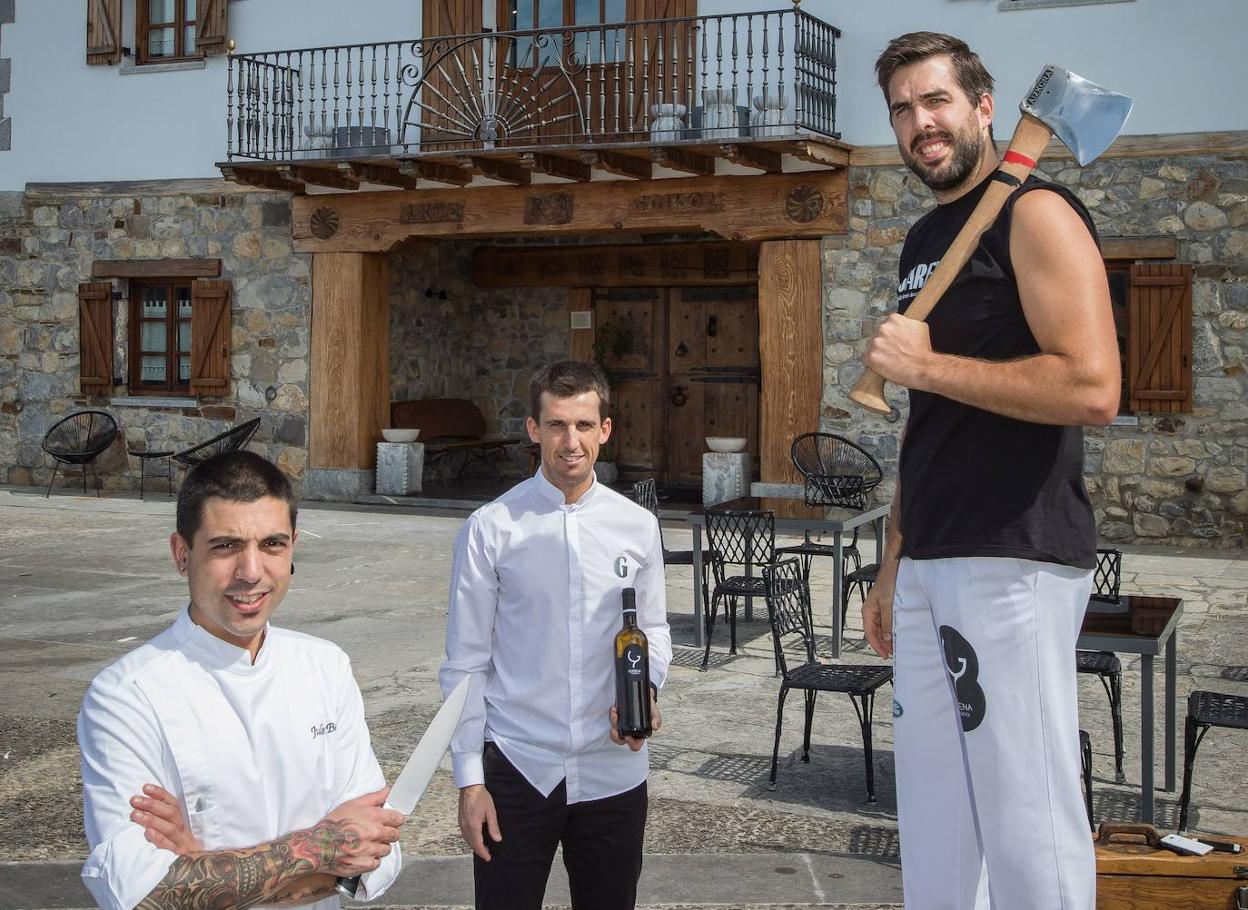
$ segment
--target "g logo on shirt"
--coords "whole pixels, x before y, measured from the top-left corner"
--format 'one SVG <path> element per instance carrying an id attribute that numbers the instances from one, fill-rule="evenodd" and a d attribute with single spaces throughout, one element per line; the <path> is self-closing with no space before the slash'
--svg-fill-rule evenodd
<path id="1" fill-rule="evenodd" d="M 621 578 L 627 578 L 629 567 L 626 556 L 619 556 L 615 561 L 614 566 L 614 571 L 617 576 Z"/>

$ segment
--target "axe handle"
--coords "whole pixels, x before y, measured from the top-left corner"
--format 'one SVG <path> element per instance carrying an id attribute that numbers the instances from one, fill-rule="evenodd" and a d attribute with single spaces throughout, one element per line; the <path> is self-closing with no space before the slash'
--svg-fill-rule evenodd
<path id="1" fill-rule="evenodd" d="M 995 221 L 1005 203 L 1017 188 L 999 180 L 992 180 L 966 222 L 904 315 L 921 322 L 925 319 L 969 260 L 984 233 Z M 1042 121 L 1024 112 L 1009 145 L 1009 152 L 1033 162 L 1038 161 L 1048 144 L 1052 132 Z M 867 367 L 849 394 L 850 399 L 867 409 L 883 414 L 889 414 L 892 408 L 884 398 L 884 379 Z M 997 169 L 1023 182 L 1035 167 L 1016 161 L 1004 161 Z"/>

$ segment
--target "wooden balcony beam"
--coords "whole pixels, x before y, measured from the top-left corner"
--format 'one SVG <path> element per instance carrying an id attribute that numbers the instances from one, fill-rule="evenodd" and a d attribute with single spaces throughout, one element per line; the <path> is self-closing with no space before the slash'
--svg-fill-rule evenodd
<path id="1" fill-rule="evenodd" d="M 221 166 L 222 175 L 228 180 L 235 183 L 294 193 L 303 193 L 307 189 L 302 181 L 289 179 L 280 175 L 269 169 L 261 168 L 229 165 Z"/>
<path id="2" fill-rule="evenodd" d="M 577 182 L 584 182 L 591 180 L 591 169 L 589 164 L 552 155 L 537 153 L 522 153 L 519 157 L 519 165 L 526 170 Z"/>
<path id="3" fill-rule="evenodd" d="M 531 173 L 516 162 L 502 159 L 479 156 L 464 156 L 456 159 L 460 167 L 469 168 L 482 176 L 517 186 L 528 186 L 531 182 Z"/>
<path id="4" fill-rule="evenodd" d="M 740 166 L 752 168 L 768 173 L 778 173 L 782 171 L 782 158 L 780 153 L 754 145 L 744 144 L 726 144 L 721 147 L 725 158 L 729 161 Z"/>
<path id="5" fill-rule="evenodd" d="M 618 176 L 639 180 L 651 180 L 653 170 L 651 162 L 638 158 L 613 152 L 603 151 L 582 151 L 581 156 L 581 161 L 592 168 L 596 169 Z"/>
<path id="6" fill-rule="evenodd" d="M 714 157 L 690 151 L 679 147 L 661 146 L 653 146 L 651 150 L 651 160 L 656 165 L 698 176 L 714 176 L 715 170 L 715 161 Z"/>
<path id="7" fill-rule="evenodd" d="M 343 175 L 336 170 L 332 170 L 304 165 L 278 165 L 277 173 L 288 180 L 295 181 L 338 189 L 355 190 L 359 189 L 359 181 Z"/>
<path id="8" fill-rule="evenodd" d="M 471 169 L 463 167 L 456 163 L 447 163 L 446 160 L 432 161 L 413 159 L 399 160 L 398 169 L 401 174 L 443 184 L 460 187 L 466 186 L 472 181 L 473 175 Z"/>
<path id="9" fill-rule="evenodd" d="M 801 160 L 834 168 L 848 168 L 850 153 L 848 149 L 834 147 L 815 142 L 800 141 L 791 143 L 785 151 Z"/>
<path id="10" fill-rule="evenodd" d="M 360 183 L 366 183 L 393 186 L 405 189 L 417 189 L 417 178 L 403 173 L 397 168 L 385 165 L 349 162 L 341 162 L 337 166 L 341 174 Z"/>

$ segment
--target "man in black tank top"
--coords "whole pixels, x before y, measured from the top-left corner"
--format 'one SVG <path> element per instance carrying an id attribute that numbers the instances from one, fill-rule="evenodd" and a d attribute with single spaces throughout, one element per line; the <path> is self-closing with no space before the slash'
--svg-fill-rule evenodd
<path id="1" fill-rule="evenodd" d="M 1106 276 L 1089 214 L 1066 189 L 1031 178 L 1013 196 L 925 323 L 891 314 L 867 347 L 864 362 L 881 376 L 910 390 L 910 406 L 884 563 L 863 609 L 867 640 L 883 658 L 895 652 L 895 736 L 903 878 L 907 908 L 982 908 L 1092 910 L 1096 870 L 1079 788 L 1075 644 L 1091 586 L 1096 531 L 1082 476 L 1082 426 L 1111 422 L 1119 392 L 1118 358 Z M 992 78 L 963 41 L 922 31 L 894 39 L 875 65 L 902 157 L 939 203 L 911 229 L 899 269 L 898 311 L 904 313 L 969 217 L 1000 161 L 992 141 Z"/>

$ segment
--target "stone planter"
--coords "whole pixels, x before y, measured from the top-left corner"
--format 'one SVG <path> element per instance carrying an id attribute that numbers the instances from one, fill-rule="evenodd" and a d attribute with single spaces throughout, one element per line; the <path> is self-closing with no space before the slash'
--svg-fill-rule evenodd
<path id="1" fill-rule="evenodd" d="M 619 474 L 617 466 L 613 463 L 599 461 L 594 464 L 594 471 L 599 482 L 606 484 L 613 484 L 618 480 Z"/>

